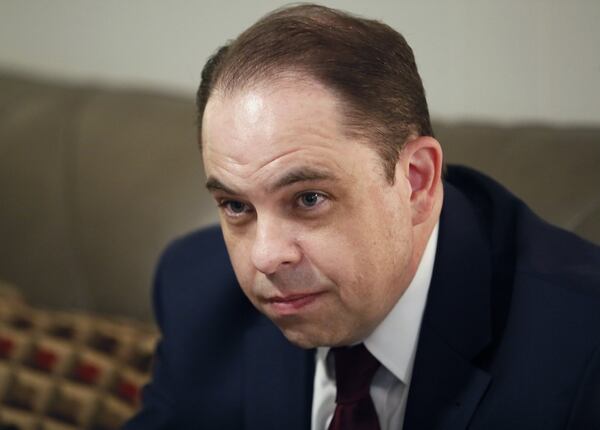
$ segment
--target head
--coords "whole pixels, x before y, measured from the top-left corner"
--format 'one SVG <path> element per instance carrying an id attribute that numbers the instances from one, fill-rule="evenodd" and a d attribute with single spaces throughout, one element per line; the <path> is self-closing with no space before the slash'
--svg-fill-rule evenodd
<path id="1" fill-rule="evenodd" d="M 306 5 L 279 10 L 265 17 L 216 54 L 205 66 L 198 94 L 200 140 L 209 190 L 219 205 L 224 237 L 239 284 L 252 303 L 276 323 L 290 341 L 304 347 L 351 344 L 364 338 L 382 321 L 412 280 L 429 235 L 438 218 L 442 199 L 441 175 L 442 155 L 438 142 L 433 138 L 424 93 L 411 50 L 401 35 L 382 23 L 361 19 L 320 6 Z"/>

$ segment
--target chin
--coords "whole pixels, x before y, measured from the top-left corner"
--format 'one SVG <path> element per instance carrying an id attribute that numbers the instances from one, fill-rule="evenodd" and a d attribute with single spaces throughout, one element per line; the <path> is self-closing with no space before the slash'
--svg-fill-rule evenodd
<path id="1" fill-rule="evenodd" d="M 316 348 L 321 346 L 325 346 L 311 339 L 307 339 L 306 337 L 298 336 L 287 336 L 286 334 L 286 338 L 294 345 L 304 349 L 311 349 Z"/>
<path id="2" fill-rule="evenodd" d="M 293 344 L 304 349 L 310 349 L 318 347 L 330 347 L 353 344 L 353 340 L 342 337 L 335 333 L 322 330 L 311 330 L 294 327 L 283 327 L 279 326 L 279 328 L 287 339 Z"/>
<path id="3" fill-rule="evenodd" d="M 321 346 L 325 346 L 322 342 L 322 340 L 308 334 L 300 330 L 296 330 L 288 328 L 279 327 L 279 328 L 288 341 L 293 344 L 301 348 L 306 349 L 310 349 L 315 348 Z"/>
<path id="4" fill-rule="evenodd" d="M 293 327 L 289 325 L 284 326 L 277 324 L 278 327 L 282 333 L 287 339 L 288 341 L 297 346 L 304 349 L 310 349 L 322 346 L 327 346 L 327 340 L 323 333 L 315 333 L 305 327 Z"/>

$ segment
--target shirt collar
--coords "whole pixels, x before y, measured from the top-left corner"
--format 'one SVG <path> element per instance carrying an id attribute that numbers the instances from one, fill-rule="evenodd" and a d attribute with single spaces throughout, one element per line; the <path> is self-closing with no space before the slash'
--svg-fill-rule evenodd
<path id="1" fill-rule="evenodd" d="M 439 225 L 437 223 L 429 238 L 424 252 L 414 277 L 406 290 L 387 316 L 364 341 L 366 347 L 393 375 L 407 385 L 410 381 L 420 328 L 432 275 L 437 245 Z"/>

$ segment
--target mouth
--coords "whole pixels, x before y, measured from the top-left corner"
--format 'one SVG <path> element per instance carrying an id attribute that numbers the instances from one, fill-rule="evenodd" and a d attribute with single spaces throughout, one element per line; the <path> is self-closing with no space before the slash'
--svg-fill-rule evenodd
<path id="1" fill-rule="evenodd" d="M 318 293 L 296 294 L 280 297 L 274 297 L 267 300 L 268 306 L 279 315 L 291 315 L 299 312 L 310 305 L 315 302 L 316 299 L 324 293 L 319 292 Z"/>

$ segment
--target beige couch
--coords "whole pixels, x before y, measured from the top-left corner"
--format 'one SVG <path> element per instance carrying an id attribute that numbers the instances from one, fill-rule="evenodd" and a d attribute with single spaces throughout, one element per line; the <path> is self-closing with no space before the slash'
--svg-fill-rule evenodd
<path id="1" fill-rule="evenodd" d="M 174 237 L 216 220 L 214 205 L 204 189 L 201 161 L 195 141 L 195 119 L 193 97 L 178 97 L 147 91 L 58 84 L 0 74 L 0 277 L 17 284 L 26 298 L 35 305 L 59 309 L 74 308 L 151 320 L 150 289 L 153 267 L 162 248 Z M 527 201 L 537 212 L 551 221 L 600 244 L 600 128 L 561 128 L 537 125 L 499 126 L 488 124 L 454 124 L 438 123 L 435 127 L 448 161 L 474 166 L 495 177 Z"/>

